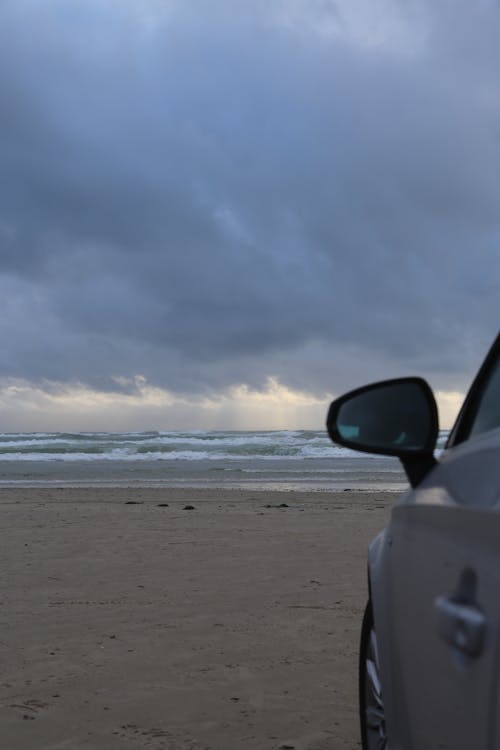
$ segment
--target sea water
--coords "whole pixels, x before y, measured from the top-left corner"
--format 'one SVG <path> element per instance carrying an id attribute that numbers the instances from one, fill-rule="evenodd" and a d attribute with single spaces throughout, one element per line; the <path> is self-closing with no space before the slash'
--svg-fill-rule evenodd
<path id="1" fill-rule="evenodd" d="M 161 486 L 214 487 L 292 490 L 385 489 L 402 490 L 407 487 L 406 478 L 397 459 L 358 453 L 332 444 L 325 431 L 247 431 L 188 432 L 169 431 L 114 433 L 0 433 L 0 486 Z M 439 447 L 443 446 L 447 435 L 444 431 L 440 436 Z"/>

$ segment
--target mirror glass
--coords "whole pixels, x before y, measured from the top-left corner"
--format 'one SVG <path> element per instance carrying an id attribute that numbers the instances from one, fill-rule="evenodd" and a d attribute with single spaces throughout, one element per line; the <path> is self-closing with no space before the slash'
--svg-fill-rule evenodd
<path id="1" fill-rule="evenodd" d="M 364 392 L 350 397 L 340 406 L 336 421 L 336 427 L 341 438 L 360 448 L 379 450 L 424 450 L 428 444 L 432 427 L 432 413 L 427 395 L 418 383 L 412 382 L 379 384 Z"/>

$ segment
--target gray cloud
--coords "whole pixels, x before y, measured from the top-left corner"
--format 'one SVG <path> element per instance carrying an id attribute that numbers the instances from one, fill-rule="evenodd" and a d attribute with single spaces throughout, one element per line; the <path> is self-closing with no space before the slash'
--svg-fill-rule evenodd
<path id="1" fill-rule="evenodd" d="M 420 371 L 441 388 L 464 388 L 498 325 L 500 214 L 500 105 L 496 91 L 500 58 L 500 14 L 496 4 L 454 4 L 452 19 L 446 3 L 407 5 L 386 3 L 385 27 L 371 25 L 368 9 L 356 19 L 343 3 L 291 3 L 244 3 L 236 12 L 234 3 L 148 3 L 71 2 L 4 1 L 0 10 L 0 283 L 2 294 L 0 375 L 35 380 L 78 380 L 100 389 L 116 388 L 115 378 L 144 374 L 150 381 L 178 392 L 205 392 L 243 381 L 259 388 L 270 374 L 291 386 L 321 393 L 386 375 Z"/>

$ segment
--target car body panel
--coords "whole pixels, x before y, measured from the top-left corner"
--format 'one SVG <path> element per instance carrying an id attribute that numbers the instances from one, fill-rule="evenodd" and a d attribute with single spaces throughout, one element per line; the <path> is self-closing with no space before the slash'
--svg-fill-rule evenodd
<path id="1" fill-rule="evenodd" d="M 429 488 L 444 488 L 457 504 L 469 507 L 492 508 L 500 501 L 500 428 L 475 437 L 444 452 L 438 465 L 423 481 L 415 494 L 415 501 L 420 503 L 420 494 Z"/>
<path id="2" fill-rule="evenodd" d="M 390 750 L 404 750 L 493 748 L 495 709 L 492 702 L 498 691 L 496 678 L 500 624 L 500 459 L 500 430 L 496 430 L 446 450 L 440 462 L 417 488 L 407 492 L 393 509 L 389 525 L 376 539 L 370 550 L 369 564 L 372 602 L 381 658 L 381 677 Z M 476 658 L 462 658 L 438 633 L 438 617 L 435 601 L 438 596 L 452 597 L 465 570 L 473 570 L 477 580 L 477 604 L 486 617 L 486 634 L 482 654 Z"/>
<path id="3" fill-rule="evenodd" d="M 399 721 L 392 734 L 388 717 L 390 747 L 401 748 L 456 750 L 492 747 L 492 722 L 494 718 L 490 701 L 495 687 L 496 651 L 500 621 L 500 514 L 460 507 L 405 504 L 394 509 L 389 529 L 392 539 L 390 577 L 385 582 L 390 598 L 390 632 L 385 644 L 389 652 L 380 657 L 393 666 L 390 677 L 395 711 L 405 717 L 404 727 Z M 455 598 L 465 571 L 473 571 L 477 582 L 471 603 L 481 610 L 486 619 L 485 638 L 481 653 L 473 658 L 464 655 L 440 636 L 436 601 L 438 597 Z M 383 691 L 385 676 L 382 672 Z"/>

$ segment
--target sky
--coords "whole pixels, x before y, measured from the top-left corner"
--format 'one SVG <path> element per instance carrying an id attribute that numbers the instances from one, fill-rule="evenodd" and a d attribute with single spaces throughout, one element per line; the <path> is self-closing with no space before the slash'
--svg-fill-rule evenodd
<path id="1" fill-rule="evenodd" d="M 500 252 L 500 3 L 487 0 L 159 0 L 2 0 L 0 7 L 0 430 L 261 429 L 323 428 L 328 400 L 366 382 L 407 375 L 425 376 L 437 394 L 442 426 L 448 427 L 499 326 Z"/>

